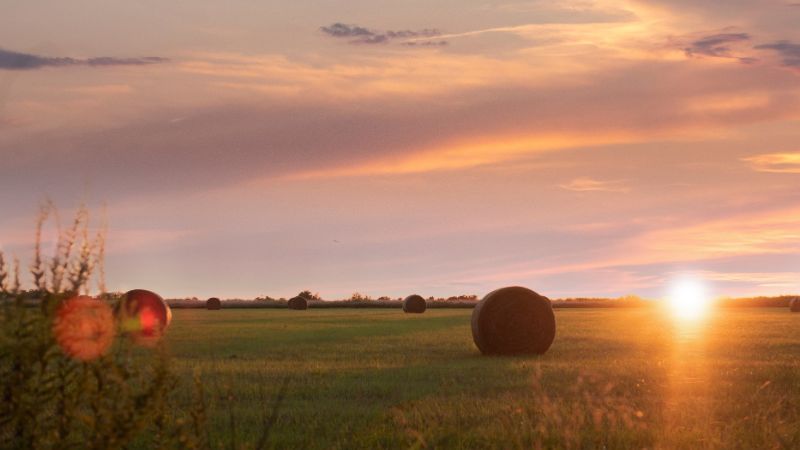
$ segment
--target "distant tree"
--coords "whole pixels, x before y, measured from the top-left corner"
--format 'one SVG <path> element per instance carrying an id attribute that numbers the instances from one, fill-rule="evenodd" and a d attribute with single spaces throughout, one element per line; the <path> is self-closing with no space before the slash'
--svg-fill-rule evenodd
<path id="1" fill-rule="evenodd" d="M 363 295 L 357 292 L 356 292 L 351 295 L 350 301 L 371 301 L 373 298 L 367 295 Z"/>
<path id="2" fill-rule="evenodd" d="M 477 295 L 459 295 L 457 296 L 452 296 L 447 298 L 446 301 L 476 301 L 477 299 Z"/>
<path id="3" fill-rule="evenodd" d="M 314 294 L 309 290 L 303 290 L 297 295 L 300 297 L 304 298 L 309 301 L 312 300 L 320 300 L 320 297 L 318 293 Z"/>

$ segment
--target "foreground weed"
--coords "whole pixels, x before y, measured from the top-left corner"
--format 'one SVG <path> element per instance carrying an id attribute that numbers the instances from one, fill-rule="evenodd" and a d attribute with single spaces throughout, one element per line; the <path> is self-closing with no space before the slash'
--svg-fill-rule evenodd
<path id="1" fill-rule="evenodd" d="M 202 383 L 197 382 L 192 404 L 186 409 L 175 403 L 179 380 L 170 368 L 169 356 L 163 346 L 151 349 L 137 348 L 116 331 L 116 324 L 111 313 L 115 300 L 103 293 L 96 299 L 78 294 L 87 294 L 93 281 L 104 291 L 102 263 L 104 251 L 104 230 L 90 232 L 88 210 L 83 207 L 78 210 L 70 227 L 62 231 L 55 207 L 48 203 L 42 207 L 36 226 L 34 256 L 30 267 L 34 288 L 26 291 L 21 288 L 19 262 L 15 259 L 11 268 L 0 252 L 0 426 L 0 441 L 4 447 L 34 449 L 64 448 L 109 449 L 130 447 L 165 448 L 206 448 L 205 429 L 206 414 L 203 401 Z M 50 218 L 56 223 L 58 238 L 53 256 L 45 258 L 42 253 L 42 228 Z M 188 410 L 186 414 L 174 412 Z"/>

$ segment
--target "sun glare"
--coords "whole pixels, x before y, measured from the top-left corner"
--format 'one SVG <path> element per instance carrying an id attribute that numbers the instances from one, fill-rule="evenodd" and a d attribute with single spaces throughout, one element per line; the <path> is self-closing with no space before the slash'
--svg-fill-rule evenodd
<path id="1" fill-rule="evenodd" d="M 667 299 L 669 307 L 675 317 L 684 320 L 697 320 L 703 318 L 707 313 L 710 307 L 710 299 L 705 285 L 701 280 L 690 278 L 682 278 L 674 281 Z"/>

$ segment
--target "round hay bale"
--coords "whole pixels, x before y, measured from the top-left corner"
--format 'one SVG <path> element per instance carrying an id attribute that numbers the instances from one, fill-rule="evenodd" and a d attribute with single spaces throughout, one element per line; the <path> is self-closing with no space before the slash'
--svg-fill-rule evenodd
<path id="1" fill-rule="evenodd" d="M 206 301 L 206 309 L 209 310 L 220 310 L 221 308 L 221 302 L 219 298 L 214 297 L 210 298 Z"/>
<path id="2" fill-rule="evenodd" d="M 164 300 L 157 294 L 148 290 L 136 289 L 126 293 L 118 305 L 115 312 L 120 323 L 121 330 L 129 336 L 135 343 L 143 345 L 153 345 L 162 337 L 172 318 L 171 310 Z"/>
<path id="3" fill-rule="evenodd" d="M 402 308 L 405 313 L 425 313 L 427 305 L 426 300 L 421 296 L 416 294 L 412 294 L 405 298 L 403 302 Z"/>
<path id="4" fill-rule="evenodd" d="M 556 327 L 554 313 L 549 299 L 523 287 L 505 287 L 489 293 L 478 303 L 473 311 L 471 324 L 474 342 L 483 354 L 507 355 L 522 354 L 544 354 L 550 347 L 554 339 Z"/>
<path id="5" fill-rule="evenodd" d="M 305 310 L 308 308 L 308 304 L 307 300 L 303 297 L 298 296 L 289 300 L 287 305 L 289 309 L 298 310 Z"/>
<path id="6" fill-rule="evenodd" d="M 790 311 L 793 312 L 800 312 L 800 298 L 796 297 L 790 301 Z"/>

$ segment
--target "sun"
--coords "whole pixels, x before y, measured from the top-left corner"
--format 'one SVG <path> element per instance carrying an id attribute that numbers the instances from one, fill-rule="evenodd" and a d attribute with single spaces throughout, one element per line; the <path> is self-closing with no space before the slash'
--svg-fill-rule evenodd
<path id="1" fill-rule="evenodd" d="M 710 307 L 710 299 L 706 285 L 700 279 L 690 278 L 682 278 L 674 281 L 667 298 L 669 307 L 675 317 L 683 320 L 692 321 L 700 319 L 706 316 Z"/>

